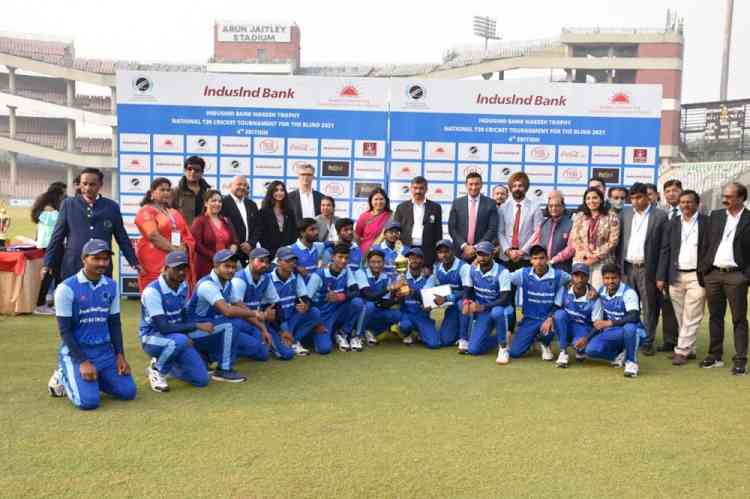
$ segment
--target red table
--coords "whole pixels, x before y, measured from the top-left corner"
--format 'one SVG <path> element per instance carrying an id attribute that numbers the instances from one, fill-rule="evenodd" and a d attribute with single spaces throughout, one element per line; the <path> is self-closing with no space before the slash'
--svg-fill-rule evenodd
<path id="1" fill-rule="evenodd" d="M 0 315 L 11 315 L 31 313 L 35 307 L 41 285 L 41 269 L 43 265 L 44 249 L 31 249 L 20 251 L 8 251 L 0 252 Z"/>

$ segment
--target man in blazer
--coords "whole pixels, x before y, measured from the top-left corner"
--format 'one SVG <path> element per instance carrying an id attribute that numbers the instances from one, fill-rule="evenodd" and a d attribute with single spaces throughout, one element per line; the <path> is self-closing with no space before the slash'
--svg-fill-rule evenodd
<path id="1" fill-rule="evenodd" d="M 256 203 L 247 197 L 249 189 L 249 184 L 247 178 L 243 176 L 235 176 L 230 185 L 230 194 L 224 196 L 221 211 L 221 215 L 229 219 L 236 232 L 240 245 L 239 258 L 243 265 L 247 265 L 250 252 L 255 248 L 259 238 L 258 209 Z"/>
<path id="2" fill-rule="evenodd" d="M 707 302 L 710 315 L 709 330 L 710 338 L 708 355 L 702 363 L 703 368 L 722 367 L 722 363 L 725 313 L 728 301 L 731 310 L 734 333 L 735 354 L 732 375 L 746 375 L 748 339 L 747 296 L 750 277 L 750 211 L 743 206 L 747 199 L 747 187 L 739 183 L 733 182 L 724 187 L 722 195 L 725 209 L 712 211 L 709 220 L 708 250 L 700 266 L 704 274 Z"/>
<path id="3" fill-rule="evenodd" d="M 535 237 L 543 222 L 544 217 L 540 206 L 526 196 L 530 182 L 526 172 L 515 172 L 508 180 L 511 196 L 499 209 L 499 219 L 497 237 L 500 244 L 501 258 L 511 272 L 529 265 L 529 250 L 534 245 Z"/>
<path id="4" fill-rule="evenodd" d="M 436 258 L 436 243 L 441 240 L 443 235 L 442 220 L 442 210 L 440 205 L 425 198 L 427 187 L 427 181 L 424 177 L 418 176 L 411 180 L 410 188 L 412 200 L 400 203 L 396 209 L 394 219 L 401 224 L 401 233 L 400 238 L 403 244 L 412 247 L 420 247 L 424 255 L 424 267 L 431 270 Z"/>
<path id="5" fill-rule="evenodd" d="M 704 260 L 708 243 L 708 216 L 698 213 L 700 198 L 697 192 L 688 190 L 680 193 L 678 200 L 680 216 L 672 216 L 667 225 L 667 233 L 663 236 L 657 275 L 657 288 L 661 291 L 668 291 L 670 300 L 665 301 L 673 306 L 678 333 L 676 338 L 672 363 L 677 366 L 686 364 L 689 358 L 695 358 L 695 346 L 700 324 L 704 316 L 705 296 L 703 273 L 698 264 Z M 667 321 L 666 312 L 663 312 L 663 322 Z M 664 330 L 666 336 L 666 325 L 662 325 Z"/>
<path id="6" fill-rule="evenodd" d="M 620 242 L 617 257 L 620 268 L 624 269 L 624 281 L 638 292 L 647 333 L 647 337 L 643 346 L 643 354 L 654 355 L 655 351 L 656 328 L 658 323 L 658 291 L 654 277 L 656 276 L 661 252 L 661 242 L 667 223 L 667 216 L 664 211 L 652 206 L 647 195 L 646 185 L 636 182 L 630 189 L 630 199 L 632 206 L 623 209 L 623 222 Z"/>
<path id="7" fill-rule="evenodd" d="M 298 188 L 288 194 L 289 202 L 292 212 L 296 220 L 301 220 L 305 218 L 314 218 L 321 213 L 321 202 L 323 194 L 313 189 L 314 168 L 312 164 L 302 164 L 297 167 L 298 179 Z"/>
<path id="8" fill-rule="evenodd" d="M 449 216 L 449 232 L 457 255 L 461 255 L 465 260 L 472 261 L 476 257 L 475 245 L 481 241 L 491 241 L 496 237 L 498 221 L 496 202 L 481 193 L 482 185 L 482 178 L 479 173 L 473 172 L 467 175 L 466 180 L 467 196 L 463 196 L 454 200 Z"/>

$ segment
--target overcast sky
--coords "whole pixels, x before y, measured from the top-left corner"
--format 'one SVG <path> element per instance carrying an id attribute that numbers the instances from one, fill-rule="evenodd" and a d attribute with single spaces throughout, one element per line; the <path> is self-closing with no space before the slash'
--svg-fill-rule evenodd
<path id="1" fill-rule="evenodd" d="M 77 57 L 204 63 L 212 54 L 213 20 L 286 20 L 296 22 L 301 28 L 303 65 L 325 62 L 439 62 L 444 51 L 453 45 L 473 42 L 471 24 L 473 14 L 497 17 L 498 30 L 507 42 L 558 36 L 562 27 L 664 27 L 667 8 L 676 8 L 685 21 L 685 56 L 683 86 L 683 103 L 718 99 L 725 0 L 527 0 L 519 1 L 467 0 L 446 2 L 415 0 L 410 1 L 302 0 L 246 1 L 213 0 L 205 2 L 184 0 L 117 1 L 51 0 L 3 0 L 0 30 L 62 36 L 74 38 Z M 747 57 L 750 44 L 750 0 L 737 0 L 735 4 L 729 98 L 750 98 L 750 69 L 740 63 L 742 55 Z"/>

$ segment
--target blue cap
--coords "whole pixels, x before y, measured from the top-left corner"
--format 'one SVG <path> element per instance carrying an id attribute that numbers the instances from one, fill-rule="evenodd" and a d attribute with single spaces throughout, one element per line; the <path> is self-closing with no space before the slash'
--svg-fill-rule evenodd
<path id="1" fill-rule="evenodd" d="M 405 256 L 415 255 L 417 256 L 424 257 L 424 254 L 421 248 L 415 247 L 411 247 L 405 254 Z"/>
<path id="2" fill-rule="evenodd" d="M 494 247 L 491 242 L 485 241 L 481 241 L 481 242 L 475 245 L 475 252 L 489 255 L 493 254 L 495 248 Z"/>
<path id="3" fill-rule="evenodd" d="M 446 247 L 450 249 L 454 248 L 453 247 L 453 242 L 449 239 L 443 239 L 439 241 L 438 241 L 436 245 L 436 249 L 442 247 Z"/>
<path id="4" fill-rule="evenodd" d="M 384 228 L 384 232 L 391 230 L 401 230 L 401 224 L 395 220 L 391 220 L 386 223 Z"/>
<path id="5" fill-rule="evenodd" d="M 270 252 L 264 248 L 260 247 L 257 247 L 252 250 L 249 255 L 250 260 L 251 259 L 262 258 L 270 257 Z"/>
<path id="6" fill-rule="evenodd" d="M 92 239 L 87 242 L 83 246 L 81 255 L 84 257 L 88 255 L 93 255 L 105 252 L 109 253 L 110 255 L 114 253 L 111 250 L 109 245 L 103 240 L 99 239 Z"/>
<path id="7" fill-rule="evenodd" d="M 573 264 L 571 273 L 578 273 L 576 272 L 582 273 L 588 276 L 590 276 L 590 267 L 587 265 L 583 263 L 576 263 L 574 264 Z"/>
<path id="8" fill-rule="evenodd" d="M 217 251 L 213 257 L 213 263 L 216 264 L 222 263 L 236 258 L 236 254 L 228 249 Z"/>
<path id="9" fill-rule="evenodd" d="M 165 262 L 165 266 L 172 268 L 177 267 L 188 264 L 188 259 L 187 254 L 183 251 L 172 251 L 166 255 Z"/>
<path id="10" fill-rule="evenodd" d="M 287 261 L 298 258 L 290 247 L 287 246 L 279 248 L 276 254 L 276 259 L 283 261 Z"/>

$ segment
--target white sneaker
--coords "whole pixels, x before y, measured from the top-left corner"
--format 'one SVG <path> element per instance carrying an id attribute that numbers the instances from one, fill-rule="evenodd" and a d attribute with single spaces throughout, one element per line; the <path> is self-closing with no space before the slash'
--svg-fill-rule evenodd
<path id="1" fill-rule="evenodd" d="M 542 343 L 540 343 L 541 353 L 541 357 L 543 361 L 550 361 L 554 360 L 554 355 L 551 348 L 549 346 L 545 345 Z"/>
<path id="2" fill-rule="evenodd" d="M 403 338 L 402 343 L 407 345 L 411 345 L 414 344 L 415 340 L 414 336 L 416 335 L 413 333 Z"/>
<path id="3" fill-rule="evenodd" d="M 510 362 L 510 358 L 508 349 L 505 347 L 499 346 L 498 348 L 498 352 L 496 360 L 496 364 L 502 365 L 507 364 Z"/>
<path id="4" fill-rule="evenodd" d="M 563 368 L 567 368 L 569 363 L 569 357 L 567 352 L 565 351 L 560 351 L 558 358 L 556 362 L 556 367 Z"/>
<path id="5" fill-rule="evenodd" d="M 53 397 L 65 397 L 65 388 L 61 381 L 62 373 L 59 368 L 54 370 L 52 375 L 48 382 L 48 386 L 47 386 L 49 395 Z"/>
<path id="6" fill-rule="evenodd" d="M 621 368 L 624 366 L 625 362 L 625 352 L 623 351 L 610 363 L 610 367 Z"/>
<path id="7" fill-rule="evenodd" d="M 152 359 L 150 364 L 146 369 L 146 374 L 149 380 L 150 384 L 152 390 L 158 392 L 165 392 L 169 391 L 169 387 L 166 381 L 162 375 L 154 366 L 156 362 L 155 359 Z"/>
<path id="8" fill-rule="evenodd" d="M 634 378 L 638 376 L 639 372 L 639 366 L 636 362 L 626 361 L 624 371 L 624 376 L 630 378 Z"/>
<path id="9" fill-rule="evenodd" d="M 336 333 L 335 338 L 339 351 L 346 352 L 350 350 L 350 345 L 346 338 L 341 334 L 337 334 Z"/>
<path id="10" fill-rule="evenodd" d="M 361 352 L 363 348 L 363 343 L 361 338 L 357 336 L 355 336 L 351 339 L 350 343 L 350 347 L 352 351 Z"/>
<path id="11" fill-rule="evenodd" d="M 37 315 L 50 316 L 55 315 L 55 309 L 45 304 L 45 305 L 40 306 L 36 306 L 33 310 L 33 315 Z"/>
<path id="12" fill-rule="evenodd" d="M 294 350 L 296 356 L 306 356 L 310 354 L 309 350 L 302 346 L 301 343 L 297 342 L 292 345 L 292 349 Z"/>
<path id="13" fill-rule="evenodd" d="M 368 330 L 366 331 L 365 332 L 365 336 L 366 340 L 369 345 L 377 345 L 378 341 L 374 334 L 370 331 Z"/>
<path id="14" fill-rule="evenodd" d="M 468 352 L 469 344 L 468 340 L 463 339 L 459 339 L 458 342 L 458 353 L 461 354 L 465 354 Z"/>

